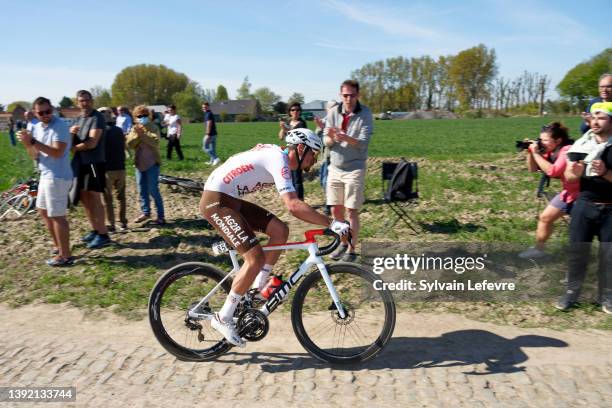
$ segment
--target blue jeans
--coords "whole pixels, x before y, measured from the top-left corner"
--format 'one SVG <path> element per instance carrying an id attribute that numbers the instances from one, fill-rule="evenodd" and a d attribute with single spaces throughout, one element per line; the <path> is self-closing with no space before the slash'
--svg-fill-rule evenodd
<path id="1" fill-rule="evenodd" d="M 152 196 L 157 209 L 158 219 L 165 219 L 164 208 L 162 199 L 159 188 L 159 183 L 160 167 L 157 163 L 147 170 L 143 172 L 136 169 L 136 179 L 140 196 L 141 209 L 143 214 L 149 216 L 151 215 L 150 196 Z"/>
<path id="2" fill-rule="evenodd" d="M 16 146 L 15 130 L 11 129 L 10 128 L 9 133 L 10 142 L 12 146 Z"/>
<path id="3" fill-rule="evenodd" d="M 216 150 L 216 135 L 212 136 L 205 136 L 203 142 L 203 150 L 210 156 L 211 160 L 213 160 L 217 159 Z"/>

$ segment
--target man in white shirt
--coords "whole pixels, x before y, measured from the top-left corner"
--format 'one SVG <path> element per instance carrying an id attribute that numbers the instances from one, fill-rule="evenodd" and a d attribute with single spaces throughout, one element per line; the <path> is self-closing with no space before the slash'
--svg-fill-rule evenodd
<path id="1" fill-rule="evenodd" d="M 168 140 L 167 151 L 167 159 L 171 160 L 172 156 L 172 152 L 173 148 L 175 148 L 180 161 L 184 159 L 184 158 L 180 144 L 180 140 L 182 133 L 182 122 L 180 116 L 176 112 L 176 106 L 171 104 L 168 108 L 168 112 L 164 118 L 164 123 L 167 127 L 167 136 Z"/>

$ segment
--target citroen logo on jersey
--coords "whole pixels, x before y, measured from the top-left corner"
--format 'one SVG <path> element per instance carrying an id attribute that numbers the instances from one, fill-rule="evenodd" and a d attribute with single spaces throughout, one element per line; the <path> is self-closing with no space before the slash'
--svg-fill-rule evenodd
<path id="1" fill-rule="evenodd" d="M 254 165 L 252 164 L 245 164 L 247 165 L 242 165 L 233 169 L 226 174 L 223 179 L 224 184 L 228 184 L 239 175 L 246 173 L 255 169 Z"/>

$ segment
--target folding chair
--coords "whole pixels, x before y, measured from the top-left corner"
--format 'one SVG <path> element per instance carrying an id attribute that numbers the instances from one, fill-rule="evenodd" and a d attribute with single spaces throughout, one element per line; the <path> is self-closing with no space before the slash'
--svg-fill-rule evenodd
<path id="1" fill-rule="evenodd" d="M 390 228 L 396 225 L 399 220 L 401 220 L 418 235 L 419 233 L 415 226 L 419 224 L 409 216 L 407 212 L 407 207 L 415 205 L 419 196 L 418 191 L 418 167 L 416 162 L 409 162 L 402 158 L 399 162 L 382 162 L 382 183 L 384 201 L 391 209 L 395 213 L 396 217 L 388 221 L 385 228 Z"/>

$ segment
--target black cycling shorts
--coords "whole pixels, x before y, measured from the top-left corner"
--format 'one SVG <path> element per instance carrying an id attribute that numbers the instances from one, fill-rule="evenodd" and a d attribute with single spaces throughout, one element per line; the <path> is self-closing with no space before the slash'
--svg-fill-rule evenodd
<path id="1" fill-rule="evenodd" d="M 224 239 L 229 244 L 242 254 L 259 244 L 254 232 L 265 232 L 270 221 L 277 218 L 274 214 L 255 204 L 235 198 L 220 192 L 204 190 L 200 203 L 200 208 L 204 217 Z"/>

